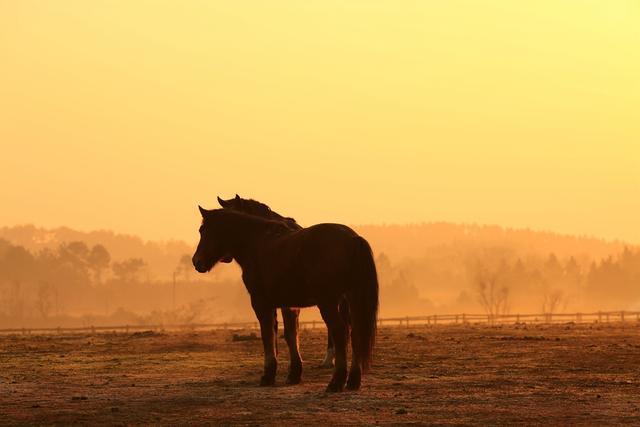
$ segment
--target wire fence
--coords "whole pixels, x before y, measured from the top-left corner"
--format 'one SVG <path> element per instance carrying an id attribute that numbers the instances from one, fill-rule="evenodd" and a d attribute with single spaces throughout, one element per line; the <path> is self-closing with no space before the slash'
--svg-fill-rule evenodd
<path id="1" fill-rule="evenodd" d="M 401 327 L 455 324 L 463 325 L 476 324 L 496 325 L 503 324 L 541 324 L 564 323 L 600 323 L 633 321 L 640 322 L 640 311 L 599 311 L 595 312 L 520 314 L 435 314 L 424 316 L 414 316 L 378 318 L 378 327 Z M 28 327 L 0 329 L 0 334 L 29 334 L 38 333 L 42 334 L 120 332 L 127 333 L 145 331 L 186 330 L 239 330 L 243 329 L 258 330 L 260 324 L 256 321 L 251 322 L 196 323 L 180 324 L 148 324 L 101 326 L 61 327 L 32 328 Z M 301 329 L 325 328 L 325 323 L 320 320 L 299 321 Z"/>

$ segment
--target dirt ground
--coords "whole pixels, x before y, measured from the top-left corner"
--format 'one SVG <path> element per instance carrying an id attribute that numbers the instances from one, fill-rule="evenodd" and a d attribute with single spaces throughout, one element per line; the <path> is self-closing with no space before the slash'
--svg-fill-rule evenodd
<path id="1" fill-rule="evenodd" d="M 257 387 L 262 368 L 261 341 L 232 341 L 233 331 L 115 333 L 25 336 L 0 336 L 0 425 L 69 424 L 105 425 L 173 425 L 196 424 L 223 425 L 279 425 L 476 424 L 501 425 L 527 424 L 565 425 L 640 424 L 640 323 L 622 324 L 511 326 L 496 327 L 476 326 L 385 327 L 380 330 L 373 371 L 364 378 L 361 391 L 330 394 L 324 392 L 331 371 L 317 367 L 325 348 L 324 329 L 302 331 L 301 351 L 306 360 L 302 385 L 284 385 L 288 361 L 284 339 L 279 340 L 281 352 L 277 387 Z"/>

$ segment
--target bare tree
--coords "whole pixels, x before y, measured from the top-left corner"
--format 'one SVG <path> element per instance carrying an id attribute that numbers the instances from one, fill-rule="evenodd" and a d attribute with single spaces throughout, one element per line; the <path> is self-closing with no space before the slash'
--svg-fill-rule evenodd
<path id="1" fill-rule="evenodd" d="M 562 310 L 566 307 L 568 300 L 563 291 L 559 289 L 544 293 L 542 308 L 542 312 L 548 320 L 550 322 L 552 314 L 558 311 Z"/>
<path id="2" fill-rule="evenodd" d="M 490 272 L 483 270 L 476 275 L 475 285 L 475 289 L 478 295 L 478 299 L 482 307 L 489 317 L 489 321 L 493 323 L 496 317 L 503 314 L 507 314 L 509 310 L 509 286 L 500 283 L 500 274 L 497 272 Z"/>

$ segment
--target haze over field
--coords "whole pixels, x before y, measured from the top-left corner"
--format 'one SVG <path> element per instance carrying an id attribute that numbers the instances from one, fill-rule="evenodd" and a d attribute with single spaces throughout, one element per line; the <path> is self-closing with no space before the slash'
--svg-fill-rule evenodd
<path id="1" fill-rule="evenodd" d="M 640 309 L 640 248 L 614 242 L 523 230 L 510 230 L 497 227 L 432 223 L 412 226 L 363 226 L 356 229 L 372 243 L 380 284 L 381 317 L 446 313 L 534 313 Z M 104 231 L 85 233 L 65 228 L 49 230 L 26 226 L 0 229 L 0 327 L 142 324 L 179 324 L 209 322 L 252 321 L 253 313 L 236 264 L 218 265 L 207 275 L 196 274 L 191 264 L 192 246 L 184 242 L 144 242 L 141 238 Z M 320 319 L 316 309 L 303 310 L 303 319 Z"/>

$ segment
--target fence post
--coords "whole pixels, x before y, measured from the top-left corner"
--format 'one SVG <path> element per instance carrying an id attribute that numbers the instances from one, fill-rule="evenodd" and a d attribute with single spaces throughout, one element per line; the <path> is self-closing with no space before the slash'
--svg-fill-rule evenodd
<path id="1" fill-rule="evenodd" d="M 600 311 L 598 311 L 598 322 L 601 323 L 602 321 L 602 312 Z"/>
<path id="2" fill-rule="evenodd" d="M 462 323 L 465 324 L 466 324 L 466 315 L 464 312 L 462 315 Z"/>
<path id="3" fill-rule="evenodd" d="M 407 315 L 405 322 L 406 320 L 406 325 L 405 325 L 408 329 L 409 325 L 409 318 Z"/>
<path id="4" fill-rule="evenodd" d="M 624 322 L 625 320 L 625 314 L 624 310 L 620 312 L 621 321 Z"/>

